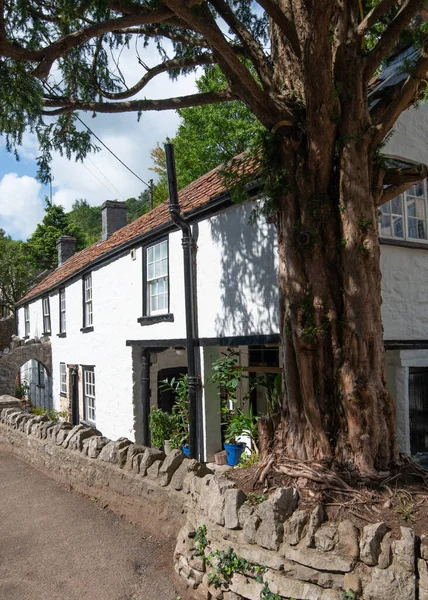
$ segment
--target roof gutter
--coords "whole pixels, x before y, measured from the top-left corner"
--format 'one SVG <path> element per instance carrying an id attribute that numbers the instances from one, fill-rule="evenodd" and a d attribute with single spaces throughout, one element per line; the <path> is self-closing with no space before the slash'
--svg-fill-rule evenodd
<path id="1" fill-rule="evenodd" d="M 169 194 L 169 210 L 172 222 L 182 231 L 182 239 L 184 274 L 185 297 L 186 341 L 188 368 L 189 427 L 189 435 L 190 457 L 200 459 L 202 454 L 201 417 L 201 407 L 198 401 L 200 388 L 200 375 L 197 371 L 196 362 L 196 320 L 195 271 L 193 267 L 196 253 L 196 246 L 191 227 L 187 219 L 182 216 L 178 199 L 177 181 L 174 154 L 174 147 L 172 143 L 166 143 L 165 149 Z"/>

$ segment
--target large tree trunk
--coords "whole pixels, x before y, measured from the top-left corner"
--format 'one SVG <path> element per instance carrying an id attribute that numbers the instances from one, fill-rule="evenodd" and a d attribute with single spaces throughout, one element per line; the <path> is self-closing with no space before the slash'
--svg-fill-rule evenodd
<path id="1" fill-rule="evenodd" d="M 343 56 L 336 57 L 335 76 L 341 83 L 340 93 L 335 93 L 333 80 L 324 68 L 319 76 L 310 51 L 302 65 L 307 100 L 302 125 L 302 139 L 298 143 L 282 129 L 281 161 L 288 183 L 286 191 L 277 201 L 277 222 L 280 264 L 281 324 L 285 392 L 282 422 L 276 432 L 275 451 L 303 460 L 328 459 L 354 464 L 361 473 L 372 474 L 377 470 L 389 468 L 398 457 L 395 429 L 395 412 L 393 403 L 385 387 L 385 358 L 381 312 L 381 293 L 380 252 L 377 227 L 377 205 L 379 190 L 374 184 L 376 177 L 372 164 L 374 150 L 369 134 L 369 114 L 362 66 L 356 46 L 343 50 Z M 277 34 L 275 59 L 278 69 L 291 68 L 287 53 L 281 51 L 281 36 Z M 320 30 L 307 29 L 308 47 L 323 47 Z M 324 60 L 330 60 L 327 51 Z"/>

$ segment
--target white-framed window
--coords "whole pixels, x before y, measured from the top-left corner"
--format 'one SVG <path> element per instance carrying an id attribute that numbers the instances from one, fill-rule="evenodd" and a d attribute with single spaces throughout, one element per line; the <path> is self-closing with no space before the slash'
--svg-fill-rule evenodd
<path id="1" fill-rule="evenodd" d="M 380 207 L 380 226 L 379 233 L 381 237 L 403 240 L 416 241 L 428 241 L 427 214 L 427 182 L 424 180 L 411 186 L 407 191 L 386 203 Z"/>
<path id="2" fill-rule="evenodd" d="M 59 329 L 60 333 L 65 333 L 66 331 L 66 302 L 65 289 L 61 289 L 59 292 Z"/>
<path id="3" fill-rule="evenodd" d="M 95 375 L 93 367 L 83 367 L 83 383 L 84 405 L 85 420 L 92 422 L 95 422 L 96 418 L 95 403 Z"/>
<path id="4" fill-rule="evenodd" d="M 66 364 L 64 363 L 60 363 L 60 394 L 67 395 L 67 375 Z"/>
<path id="5" fill-rule="evenodd" d="M 163 241 L 146 248 L 146 270 L 147 292 L 146 300 L 147 302 L 147 308 L 146 313 L 149 315 L 156 315 L 168 313 L 169 308 L 168 273 L 168 240 Z"/>
<path id="6" fill-rule="evenodd" d="M 49 298 L 45 296 L 42 300 L 43 323 L 43 333 L 45 334 L 49 334 L 51 333 L 50 312 L 50 307 Z"/>
<path id="7" fill-rule="evenodd" d="M 25 333 L 25 337 L 29 337 L 30 333 L 30 316 L 29 305 L 26 305 L 24 308 L 24 313 Z"/>
<path id="8" fill-rule="evenodd" d="M 83 289 L 84 297 L 84 319 L 83 326 L 88 327 L 93 325 L 93 311 L 92 288 L 92 278 L 91 274 L 84 277 Z"/>

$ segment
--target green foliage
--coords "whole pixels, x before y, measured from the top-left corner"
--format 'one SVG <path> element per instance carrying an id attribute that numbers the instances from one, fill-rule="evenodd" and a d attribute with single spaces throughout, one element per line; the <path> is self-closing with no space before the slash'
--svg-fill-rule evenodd
<path id="1" fill-rule="evenodd" d="M 266 567 L 246 560 L 237 555 L 233 548 L 229 547 L 227 551 L 219 550 L 215 550 L 209 554 L 207 561 L 214 569 L 208 576 L 209 582 L 217 588 L 224 584 L 229 583 L 235 573 L 255 575 L 258 581 L 261 582 L 263 573 L 266 571 Z"/>
<path id="2" fill-rule="evenodd" d="M 30 237 L 28 241 L 28 246 L 32 263 L 35 268 L 42 270 L 51 269 L 57 266 L 57 240 L 62 235 L 69 235 L 76 238 L 76 250 L 82 250 L 85 246 L 85 238 L 83 233 L 79 226 L 74 223 L 65 212 L 62 206 L 53 204 L 47 197 L 46 199 L 45 215 L 41 224 L 38 224 L 35 231 Z"/>
<path id="3" fill-rule="evenodd" d="M 402 519 L 407 522 L 412 523 L 416 522 L 416 517 L 417 509 L 414 503 L 408 500 L 402 492 L 399 496 L 400 504 L 395 510 L 396 513 L 401 516 Z"/>
<path id="4" fill-rule="evenodd" d="M 240 460 L 236 468 L 247 468 L 253 465 L 258 463 L 260 460 L 260 455 L 258 451 L 254 450 L 253 449 L 250 453 L 244 452 L 241 455 Z"/>
<path id="5" fill-rule="evenodd" d="M 267 498 L 265 494 L 258 494 L 255 492 L 249 492 L 249 493 L 245 501 L 245 504 L 248 504 L 252 506 L 255 506 L 266 500 Z"/>
<path id="6" fill-rule="evenodd" d="M 24 378 L 21 382 L 21 383 L 16 385 L 15 388 L 15 397 L 19 399 L 25 399 L 29 400 L 30 387 L 28 381 Z"/>
<path id="7" fill-rule="evenodd" d="M 267 582 L 265 582 L 264 586 L 260 593 L 260 600 L 282 600 L 281 596 L 270 591 L 269 586 Z"/>
<path id="8" fill-rule="evenodd" d="M 36 416 L 46 414 L 51 421 L 57 422 L 61 419 L 65 419 L 68 417 L 68 413 L 65 411 L 57 411 L 53 409 L 48 410 L 38 407 L 32 407 L 28 410 Z"/>
<path id="9" fill-rule="evenodd" d="M 205 555 L 205 550 L 209 544 L 206 536 L 207 534 L 207 530 L 206 525 L 202 524 L 197 529 L 195 535 L 196 548 L 193 556 L 204 557 Z"/>
<path id="10" fill-rule="evenodd" d="M 172 409 L 171 422 L 172 427 L 171 436 L 172 448 L 178 448 L 188 443 L 189 431 L 189 411 L 188 388 L 188 375 L 182 375 L 177 378 L 172 378 L 169 382 L 166 378 L 162 383 L 160 389 L 172 391 L 175 397 L 175 402 Z"/>
<path id="11" fill-rule="evenodd" d="M 170 440 L 173 436 L 178 426 L 178 422 L 177 415 L 168 413 L 160 409 L 153 406 L 151 409 L 149 416 L 149 426 L 151 434 L 151 442 L 154 447 L 161 448 L 166 440 Z"/>
<path id="12" fill-rule="evenodd" d="M 167 140 L 175 144 L 175 154 L 178 188 L 181 189 L 220 164 L 225 162 L 249 148 L 257 131 L 261 130 L 261 126 L 247 107 L 242 102 L 224 102 L 226 103 L 182 109 L 177 111 L 181 120 L 176 136 Z M 155 186 L 154 195 L 157 202 L 165 200 L 168 196 L 165 155 L 162 145 L 158 144 L 151 153 L 155 166 L 151 169 L 160 177 Z M 197 80 L 196 84 L 199 92 L 203 93 L 226 88 L 226 79 L 217 66 L 206 68 L 204 74 Z"/>
<path id="13" fill-rule="evenodd" d="M 22 298 L 34 282 L 35 276 L 35 272 L 31 263 L 28 245 L 25 242 L 12 240 L 9 236 L 6 236 L 4 231 L 0 229 L 0 297 L 7 310 L 13 312 L 15 303 Z"/>
<path id="14" fill-rule="evenodd" d="M 353 589 L 349 589 L 348 591 L 344 591 L 343 593 L 342 600 L 356 600 L 357 596 Z"/>
<path id="15" fill-rule="evenodd" d="M 269 373 L 259 378 L 253 383 L 265 387 L 266 407 L 266 415 L 271 416 L 277 414 L 281 409 L 283 398 L 283 376 L 281 372 L 275 375 Z"/>
<path id="16" fill-rule="evenodd" d="M 100 239 L 102 230 L 101 219 L 101 206 L 91 206 L 86 199 L 78 199 L 73 203 L 72 208 L 68 215 L 70 222 L 81 229 L 85 239 L 85 246 L 89 246 Z"/>

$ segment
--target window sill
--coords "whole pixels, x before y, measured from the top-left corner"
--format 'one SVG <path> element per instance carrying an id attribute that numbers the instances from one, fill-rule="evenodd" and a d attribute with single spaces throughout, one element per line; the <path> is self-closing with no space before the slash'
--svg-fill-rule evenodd
<path id="1" fill-rule="evenodd" d="M 47 332 L 45 331 L 41 334 L 45 337 L 49 337 L 51 336 L 51 332 Z"/>
<path id="2" fill-rule="evenodd" d="M 94 327 L 92 326 L 86 326 L 88 327 L 84 327 L 79 330 L 83 333 L 86 333 L 94 331 Z"/>
<path id="3" fill-rule="evenodd" d="M 67 397 L 67 393 L 61 392 L 60 393 L 60 397 L 68 398 Z"/>
<path id="4" fill-rule="evenodd" d="M 397 239 L 393 238 L 381 237 L 380 236 L 379 241 L 381 245 L 390 245 L 394 246 L 410 248 L 428 250 L 428 241 L 414 241 Z"/>
<path id="5" fill-rule="evenodd" d="M 94 429 L 96 425 L 95 422 L 81 419 L 80 422 L 80 424 L 84 425 L 86 427 Z"/>
<path id="6" fill-rule="evenodd" d="M 141 326 L 145 326 L 154 324 L 162 322 L 174 322 L 174 316 L 171 312 L 166 314 L 160 315 L 147 316 L 143 316 L 137 319 Z"/>
<path id="7" fill-rule="evenodd" d="M 62 333 L 58 333 L 57 336 L 57 337 L 61 338 L 65 338 L 66 336 L 66 332 L 60 332 Z"/>
<path id="8" fill-rule="evenodd" d="M 22 338 L 25 340 L 26 340 L 30 339 L 30 336 L 28 335 L 26 335 Z"/>

